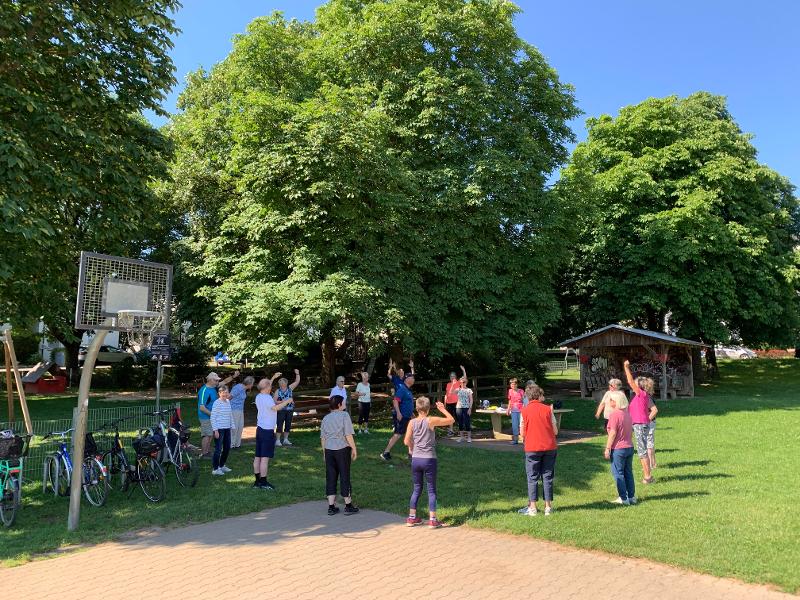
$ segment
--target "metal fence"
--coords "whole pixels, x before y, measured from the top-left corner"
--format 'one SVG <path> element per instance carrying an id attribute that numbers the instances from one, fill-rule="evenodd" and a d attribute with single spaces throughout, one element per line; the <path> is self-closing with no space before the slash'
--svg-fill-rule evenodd
<path id="1" fill-rule="evenodd" d="M 73 427 L 77 417 L 77 406 L 73 411 L 73 417 L 49 420 L 32 420 L 34 436 L 31 441 L 29 452 L 23 463 L 23 480 L 28 481 L 41 481 L 43 473 L 43 466 L 46 455 L 56 450 L 60 441 L 58 438 L 41 439 L 49 432 L 65 431 Z M 110 421 L 125 417 L 126 421 L 120 425 L 120 436 L 128 447 L 140 428 L 151 428 L 156 422 L 156 417 L 149 413 L 156 411 L 156 404 L 97 408 L 90 408 L 88 414 L 87 431 L 94 432 Z M 0 430 L 10 429 L 16 432 L 25 432 L 24 421 L 17 421 L 13 423 L 0 422 Z M 110 437 L 106 442 L 101 435 L 97 434 L 95 440 L 101 449 L 110 445 Z M 161 404 L 160 411 L 180 407 L 180 402 L 171 404 Z M 72 437 L 70 433 L 64 441 L 72 452 Z"/>

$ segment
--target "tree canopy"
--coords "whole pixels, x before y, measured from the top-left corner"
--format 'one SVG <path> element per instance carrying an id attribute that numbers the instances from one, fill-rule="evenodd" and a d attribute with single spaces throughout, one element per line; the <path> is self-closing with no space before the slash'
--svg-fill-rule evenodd
<path id="1" fill-rule="evenodd" d="M 565 325 L 578 329 L 625 320 L 660 331 L 667 325 L 684 336 L 709 341 L 727 341 L 732 334 L 749 343 L 793 343 L 798 326 L 798 285 L 800 214 L 793 186 L 782 176 L 757 161 L 756 150 L 728 112 L 724 98 L 701 92 L 685 98 L 652 99 L 622 109 L 618 117 L 605 116 L 588 120 L 588 139 L 576 148 L 558 186 L 564 199 L 581 207 L 580 239 L 564 282 Z"/>
<path id="2" fill-rule="evenodd" d="M 173 196 L 189 215 L 189 234 L 181 243 L 182 268 L 206 302 L 191 319 L 211 323 L 208 339 L 235 354 L 276 360 L 320 342 L 329 361 L 334 338 L 347 340 L 350 327 L 357 326 L 374 347 L 394 345 L 435 358 L 452 353 L 490 349 L 498 355 L 529 351 L 545 324 L 558 315 L 552 280 L 565 255 L 562 241 L 571 229 L 570 207 L 546 191 L 546 177 L 567 159 L 565 144 L 574 138 L 566 122 L 578 114 L 572 93 L 536 49 L 519 38 L 512 23 L 516 8 L 503 0 L 397 0 L 393 2 L 333 0 L 318 9 L 315 23 L 287 21 L 279 13 L 253 21 L 223 63 L 191 77 L 170 132 L 176 146 Z"/>
<path id="3" fill-rule="evenodd" d="M 56 339 L 74 348 L 78 339 L 72 327 L 76 294 L 78 257 L 81 249 L 136 256 L 150 243 L 150 230 L 157 225 L 159 210 L 150 186 L 154 179 L 165 176 L 168 141 L 140 115 L 145 108 L 161 113 L 160 102 L 174 81 L 170 35 L 177 32 L 169 14 L 179 6 L 178 0 L 123 0 L 107 2 L 8 0 L 0 4 L 0 211 L 4 250 L 0 255 L 0 318 L 20 325 L 43 317 Z"/>

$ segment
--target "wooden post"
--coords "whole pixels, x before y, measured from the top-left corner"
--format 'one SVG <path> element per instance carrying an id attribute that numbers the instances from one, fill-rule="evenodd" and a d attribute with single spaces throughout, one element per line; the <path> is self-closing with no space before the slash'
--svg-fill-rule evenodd
<path id="1" fill-rule="evenodd" d="M 5 377 L 8 406 L 8 416 L 9 426 L 11 427 L 15 419 L 14 416 L 14 402 L 12 378 L 12 370 L 9 351 L 5 343 L 5 334 L 3 337 L 3 345 L 5 364 Z"/>
<path id="2" fill-rule="evenodd" d="M 662 401 L 665 401 L 667 398 L 667 365 L 668 349 L 666 345 L 662 344 L 661 348 L 662 352 L 661 358 L 662 376 L 662 381 L 660 395 Z"/>
<path id="3" fill-rule="evenodd" d="M 693 364 L 692 349 L 687 347 L 687 349 L 689 364 L 690 391 L 690 397 L 694 397 L 695 395 L 694 375 L 693 368 Z"/>
<path id="4" fill-rule="evenodd" d="M 5 336 L 5 343 L 6 351 L 10 360 L 15 380 L 26 429 L 29 435 L 33 435 L 33 430 L 21 376 L 10 331 L 6 331 Z"/>
<path id="5" fill-rule="evenodd" d="M 102 329 L 98 329 L 87 350 L 81 375 L 78 394 L 77 408 L 78 412 L 73 433 L 72 453 L 73 467 L 71 479 L 69 511 L 68 516 L 68 531 L 75 531 L 79 523 L 83 473 L 83 459 L 85 444 L 85 438 L 87 427 L 89 394 L 96 358 L 108 332 Z"/>

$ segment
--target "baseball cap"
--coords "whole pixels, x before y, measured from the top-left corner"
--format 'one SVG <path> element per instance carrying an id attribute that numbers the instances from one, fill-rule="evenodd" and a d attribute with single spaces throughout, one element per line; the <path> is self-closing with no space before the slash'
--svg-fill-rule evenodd
<path id="1" fill-rule="evenodd" d="M 415 377 L 414 373 L 409 372 L 404 375 L 404 379 L 413 378 Z"/>
<path id="2" fill-rule="evenodd" d="M 209 380 L 213 380 L 220 381 L 221 377 L 215 372 L 211 372 L 207 375 L 206 379 Z"/>

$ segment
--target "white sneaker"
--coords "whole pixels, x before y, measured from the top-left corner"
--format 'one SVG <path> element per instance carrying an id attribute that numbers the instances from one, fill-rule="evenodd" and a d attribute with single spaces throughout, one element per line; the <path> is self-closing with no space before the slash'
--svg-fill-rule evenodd
<path id="1" fill-rule="evenodd" d="M 218 469 L 224 472 L 222 473 L 228 473 L 232 471 L 233 470 L 226 466 L 223 466 Z"/>
<path id="2" fill-rule="evenodd" d="M 528 513 L 529 508 L 530 507 L 526 506 L 518 510 L 517 513 L 520 514 L 524 515 Z"/>
<path id="3" fill-rule="evenodd" d="M 281 447 L 283 445 L 279 439 L 277 441 L 276 439 L 275 446 L 277 447 Z"/>
<path id="4" fill-rule="evenodd" d="M 628 500 L 624 500 L 620 497 L 617 497 L 616 499 L 611 502 L 614 504 L 623 505 L 627 505 L 626 506 L 630 504 Z"/>
<path id="5" fill-rule="evenodd" d="M 291 446 L 293 445 L 289 440 L 288 438 L 283 441 L 283 446 Z"/>
<path id="6" fill-rule="evenodd" d="M 549 516 L 551 515 L 553 511 L 552 507 L 545 507 L 544 514 L 545 516 Z"/>
<path id="7" fill-rule="evenodd" d="M 219 468 L 215 470 L 212 470 L 212 475 L 216 476 L 220 476 L 225 475 L 225 471 L 224 471 L 220 468 Z"/>
<path id="8" fill-rule="evenodd" d="M 535 507 L 531 508 L 528 508 L 528 509 L 525 514 L 528 516 L 532 517 L 537 515 L 539 510 Z"/>
<path id="9" fill-rule="evenodd" d="M 631 505 L 635 505 L 639 502 L 638 501 L 636 497 L 632 497 L 628 499 L 629 504 Z"/>
<path id="10" fill-rule="evenodd" d="M 367 429 L 369 428 L 365 428 L 363 432 L 365 434 L 370 434 L 369 430 Z"/>

